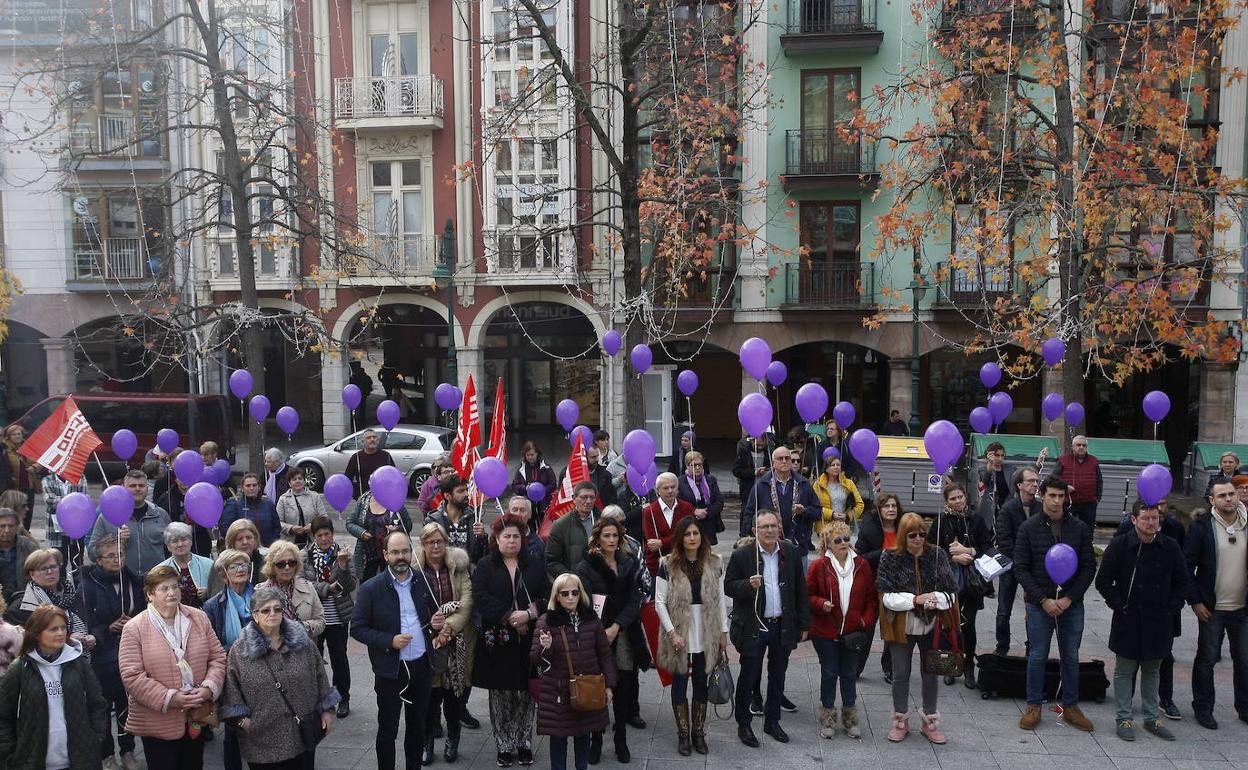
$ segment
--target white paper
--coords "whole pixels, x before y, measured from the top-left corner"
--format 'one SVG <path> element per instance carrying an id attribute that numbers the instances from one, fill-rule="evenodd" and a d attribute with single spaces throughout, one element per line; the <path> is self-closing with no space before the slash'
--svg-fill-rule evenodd
<path id="1" fill-rule="evenodd" d="M 605 608 L 606 595 L 602 594 L 592 594 L 592 604 L 595 614 L 601 617 L 604 606 Z"/>
<path id="2" fill-rule="evenodd" d="M 1011 560 L 1007 557 L 999 554 L 993 555 L 987 554 L 983 554 L 974 561 L 976 568 L 984 579 L 990 581 L 1012 568 L 1013 564 Z"/>

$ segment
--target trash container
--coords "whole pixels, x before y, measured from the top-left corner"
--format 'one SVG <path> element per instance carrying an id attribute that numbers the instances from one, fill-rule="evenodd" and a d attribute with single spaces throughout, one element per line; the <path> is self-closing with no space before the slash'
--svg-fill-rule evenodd
<path id="1" fill-rule="evenodd" d="M 1159 441 L 1124 439 L 1111 439 L 1088 437 L 1088 452 L 1099 459 L 1103 482 L 1101 499 L 1097 508 L 1097 522 L 1119 524 L 1124 514 L 1128 513 L 1138 496 L 1136 481 L 1141 468 L 1154 463 L 1169 466 L 1169 460 L 1164 443 Z"/>
<path id="2" fill-rule="evenodd" d="M 921 438 L 879 436 L 880 452 L 874 468 L 880 476 L 880 490 L 897 494 L 900 499 L 902 512 L 913 511 L 932 516 L 939 511 L 943 503 L 940 490 L 943 483 L 940 476 L 936 475 Z"/>
<path id="3" fill-rule="evenodd" d="M 979 509 L 979 496 L 978 485 L 980 472 L 986 467 L 985 453 L 988 445 L 994 442 L 1000 442 L 1005 450 L 1004 470 L 1011 495 L 1015 493 L 1012 483 L 1013 474 L 1022 467 L 1034 468 L 1043 448 L 1048 450 L 1047 458 L 1039 474 L 1042 478 L 1055 466 L 1056 457 L 1061 453 L 1058 441 L 1055 437 L 1045 436 L 1010 434 L 975 434 L 971 435 L 971 455 L 968 459 L 967 471 L 964 477 L 969 502 L 974 509 Z"/>
<path id="4" fill-rule="evenodd" d="M 1241 471 L 1248 462 L 1248 445 L 1240 444 L 1201 442 L 1193 442 L 1192 447 L 1184 461 L 1183 474 L 1183 487 L 1188 495 L 1203 497 L 1208 487 L 1209 480 L 1220 473 L 1219 463 L 1221 455 L 1226 452 L 1233 452 L 1240 458 Z"/>

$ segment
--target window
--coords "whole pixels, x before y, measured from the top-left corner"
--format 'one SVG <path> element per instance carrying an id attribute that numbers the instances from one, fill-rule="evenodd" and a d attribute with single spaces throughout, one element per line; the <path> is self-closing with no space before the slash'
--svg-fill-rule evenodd
<path id="1" fill-rule="evenodd" d="M 802 173 L 857 173 L 860 166 L 860 150 L 858 142 L 847 142 L 837 129 L 845 126 L 851 121 L 857 105 L 861 70 L 846 70 L 802 72 L 801 119 L 801 159 Z"/>
<path id="2" fill-rule="evenodd" d="M 374 161 L 369 164 L 374 237 L 379 239 L 380 259 L 395 266 L 401 261 L 409 265 L 416 264 L 427 256 L 423 241 L 424 198 L 422 189 L 421 164 L 419 160 Z"/>
<path id="3" fill-rule="evenodd" d="M 858 201 L 844 202 L 803 202 L 800 206 L 800 237 L 803 250 L 798 267 L 799 281 L 798 296 L 802 302 L 828 303 L 856 302 L 859 296 L 860 260 L 860 209 Z"/>
<path id="4" fill-rule="evenodd" d="M 71 152 L 78 154 L 99 154 L 114 157 L 162 157 L 165 127 L 164 84 L 160 69 L 151 63 L 133 62 L 101 72 L 78 70 L 71 73 L 65 84 Z"/>
<path id="5" fill-rule="evenodd" d="M 234 257 L 234 245 L 232 242 L 218 243 L 218 273 L 223 276 L 232 276 L 236 274 L 236 263 Z"/>
<path id="6" fill-rule="evenodd" d="M 495 218 L 497 226 L 520 225 L 549 227 L 560 222 L 558 206 L 559 172 L 558 139 L 521 138 L 504 140 L 498 144 L 495 159 Z"/>
<path id="7" fill-rule="evenodd" d="M 1011 291 L 1013 236 L 1012 218 L 1008 212 L 988 212 L 972 204 L 962 203 L 954 206 L 951 242 L 951 264 L 949 274 L 949 294 L 952 299 L 968 296 L 981 296 L 985 293 L 1006 293 Z"/>
<path id="8" fill-rule="evenodd" d="M 137 196 L 132 189 L 97 193 L 82 193 L 73 195 L 69 201 L 73 216 L 73 256 L 75 278 L 100 278 L 137 279 L 150 276 L 149 259 L 159 260 L 163 253 L 163 237 L 166 203 L 158 190 L 142 191 Z"/>

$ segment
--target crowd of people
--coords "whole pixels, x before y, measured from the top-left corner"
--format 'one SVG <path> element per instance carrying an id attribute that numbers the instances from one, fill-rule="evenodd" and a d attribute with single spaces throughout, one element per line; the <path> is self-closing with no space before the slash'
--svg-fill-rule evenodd
<path id="1" fill-rule="evenodd" d="M 49 539 L 37 543 L 23 518 L 33 504 L 24 490 L 0 492 L 0 668 L 0 765 L 9 768 L 136 768 L 137 739 L 152 770 L 202 768 L 205 741 L 221 737 L 226 768 L 311 768 L 321 738 L 352 713 L 348 637 L 367 647 L 376 702 L 378 767 L 394 768 L 400 720 L 407 768 L 442 760 L 457 762 L 462 728 L 481 728 L 468 706 L 473 688 L 486 690 L 498 768 L 532 765 L 534 734 L 549 736 L 551 770 L 567 770 L 569 741 L 576 770 L 601 762 L 608 726 L 617 762 L 630 763 L 629 731 L 647 729 L 639 707 L 640 674 L 654 667 L 667 684 L 679 755 L 708 754 L 707 707 L 731 646 L 740 658 L 733 697 L 739 743 L 756 749 L 755 717 L 772 741 L 789 742 L 782 715 L 797 710 L 784 691 L 792 651 L 809 639 L 818 658 L 821 678 L 816 729 L 822 738 L 862 736 L 856 685 L 877 635 L 885 643 L 880 665 L 893 695 L 887 740 L 904 742 L 912 729 L 912 680 L 918 678 L 918 733 L 933 744 L 946 743 L 939 708 L 941 682 L 976 688 L 977 617 L 988 596 L 997 596 L 995 655 L 1008 657 L 1014 599 L 1022 591 L 1026 633 L 1026 705 L 1019 728 L 1039 729 L 1049 651 L 1056 635 L 1061 675 L 1061 720 L 1082 731 L 1094 728 L 1079 706 L 1085 595 L 1094 587 L 1110 607 L 1117 736 L 1135 741 L 1134 696 L 1139 692 L 1142 729 L 1164 740 L 1175 740 L 1161 719 L 1182 717 L 1174 701 L 1172 647 L 1184 604 L 1191 605 L 1199 629 L 1191 701 L 1198 724 L 1216 730 L 1213 669 L 1230 635 L 1236 712 L 1248 723 L 1248 480 L 1231 457 L 1208 487 L 1208 507 L 1185 529 L 1164 504 L 1137 503 L 1097 563 L 1086 499 L 1100 494 L 1100 473 L 1081 436 L 1043 480 L 1039 463 L 1004 474 L 1002 445 L 990 444 L 974 507 L 961 483 L 945 481 L 942 508 L 931 520 L 903 510 L 898 496 L 879 490 L 867 501 L 854 480 L 862 477 L 833 422 L 819 439 L 743 440 L 733 470 L 743 498 L 739 537 L 726 559 L 713 549 L 724 530 L 724 495 L 689 433 L 682 442 L 678 470 L 659 474 L 652 495 L 634 495 L 605 431 L 587 453 L 591 478 L 573 486 L 570 509 L 552 524 L 543 520 L 553 499 L 529 499 L 534 481 L 553 491 L 560 482 L 532 441 L 524 445 L 512 496 L 493 517 L 473 508 L 468 482 L 441 458 L 413 505 L 391 510 L 369 491 L 367 469 L 393 463 L 374 435 L 352 461 L 358 494 L 346 516 L 352 547 L 339 543 L 330 507 L 274 449 L 265 454 L 265 473 L 243 474 L 217 529 L 207 530 L 184 517 L 180 482 L 146 473 L 130 469 L 120 482 L 133 498 L 133 516 L 119 528 L 100 518 L 81 550 L 55 527 L 55 503 L 75 486 L 45 473 Z M 1044 557 L 1058 543 L 1070 546 L 1077 562 L 1069 578 L 1055 583 Z M 1006 568 L 995 583 L 975 562 L 987 553 Z M 204 463 L 216 461 L 216 447 L 204 446 Z"/>

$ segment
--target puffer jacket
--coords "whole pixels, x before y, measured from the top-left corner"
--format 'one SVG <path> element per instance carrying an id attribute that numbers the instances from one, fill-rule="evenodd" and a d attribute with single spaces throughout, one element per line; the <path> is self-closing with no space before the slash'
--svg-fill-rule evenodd
<path id="1" fill-rule="evenodd" d="M 560 607 L 549 611 L 538 620 L 530 649 L 530 661 L 539 668 L 541 684 L 537 705 L 537 734 L 554 736 L 580 736 L 604 730 L 608 723 L 607 708 L 591 712 L 574 710 L 570 702 L 569 683 L 572 674 L 601 674 L 605 676 L 607 688 L 615 688 L 617 672 L 612 651 L 601 622 L 583 602 L 578 613 L 579 623 L 574 626 L 568 613 Z M 541 650 L 540 639 L 543 631 L 551 632 L 552 642 L 549 650 Z M 567 666 L 571 657 L 572 671 Z"/>
<path id="2" fill-rule="evenodd" d="M 1025 602 L 1039 606 L 1045 598 L 1057 598 L 1057 587 L 1048 574 L 1045 565 L 1045 554 L 1057 543 L 1052 534 L 1047 516 L 1043 512 L 1024 521 L 1018 531 L 1015 544 L 1013 575 L 1025 593 Z M 1070 598 L 1074 605 L 1079 605 L 1093 581 L 1096 570 L 1096 559 L 1092 541 L 1092 532 L 1082 520 L 1068 514 L 1062 518 L 1061 542 L 1073 547 L 1078 557 L 1078 568 L 1075 575 L 1061 586 L 1061 597 Z"/>
<path id="3" fill-rule="evenodd" d="M 996 546 L 1000 553 L 1012 559 L 1014 555 L 1015 539 L 1019 529 L 1025 521 L 1033 516 L 1042 512 L 1042 508 L 1039 498 L 1034 496 L 1031 502 L 1025 504 L 1016 493 L 1006 501 L 998 511 L 994 523 L 994 530 Z"/>
<path id="4" fill-rule="evenodd" d="M 44 770 L 47 761 L 50 717 L 44 679 L 30 653 L 18 659 L 0 680 L 0 766 L 8 770 Z M 104 699 L 97 679 L 87 659 L 79 655 L 61 664 L 61 683 L 69 765 L 72 770 L 98 770 L 102 765 L 99 751 L 101 738 L 109 734 L 109 705 Z M 70 650 L 81 651 L 75 642 L 73 647 L 67 646 L 63 659 Z"/>
<path id="5" fill-rule="evenodd" d="M 108 627 L 124 612 L 133 618 L 146 608 L 146 599 L 142 591 L 142 580 L 126 568 L 122 568 L 121 582 L 124 590 L 120 590 L 99 565 L 91 565 L 84 570 L 79 585 L 79 595 L 83 609 L 83 618 L 89 633 L 96 638 L 96 646 L 92 652 L 91 661 L 97 672 L 109 671 L 115 674 L 117 669 L 118 651 L 121 635 L 113 633 Z"/>
<path id="6" fill-rule="evenodd" d="M 853 554 L 853 581 L 850 590 L 849 608 L 843 607 L 840 599 L 839 576 L 829 560 L 833 557 L 825 555 L 812 560 L 806 577 L 811 615 L 810 636 L 839 641 L 843 633 L 870 630 L 877 620 L 879 601 L 872 569 L 864 557 Z M 831 610 L 825 610 L 824 603 L 830 601 L 832 605 Z"/>
<path id="7" fill-rule="evenodd" d="M 824 529 L 836 520 L 831 503 L 830 486 L 831 482 L 826 473 L 820 475 L 812 482 L 812 486 L 822 506 L 821 518 L 813 523 L 816 535 L 821 535 Z M 846 474 L 842 472 L 839 482 L 846 495 L 845 506 L 845 521 L 851 526 L 861 518 L 864 507 L 864 501 L 854 481 Z"/>

